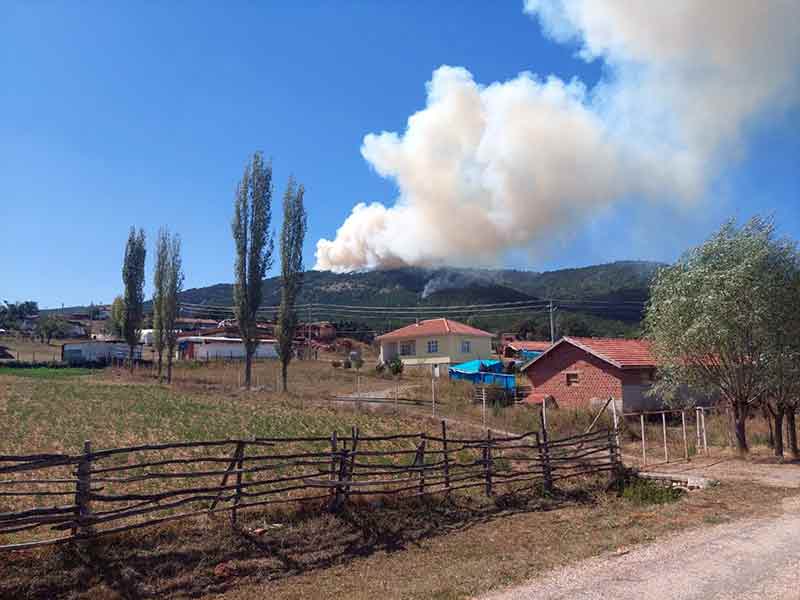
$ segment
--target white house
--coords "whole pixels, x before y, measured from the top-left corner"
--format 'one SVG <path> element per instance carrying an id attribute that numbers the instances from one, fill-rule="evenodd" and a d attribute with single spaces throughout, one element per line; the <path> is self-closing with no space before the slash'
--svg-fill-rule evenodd
<path id="1" fill-rule="evenodd" d="M 414 323 L 377 337 L 380 347 L 380 361 L 386 363 L 399 356 L 403 363 L 408 366 L 441 365 L 445 366 L 478 359 L 492 358 L 491 333 L 445 318 L 435 318 Z"/>

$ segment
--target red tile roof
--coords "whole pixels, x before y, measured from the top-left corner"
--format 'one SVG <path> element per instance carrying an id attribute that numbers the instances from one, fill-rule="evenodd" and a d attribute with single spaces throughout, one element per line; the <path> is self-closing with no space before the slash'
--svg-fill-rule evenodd
<path id="1" fill-rule="evenodd" d="M 510 347 L 515 350 L 539 351 L 543 352 L 550 348 L 552 344 L 547 341 L 514 341 L 507 344 Z"/>
<path id="2" fill-rule="evenodd" d="M 420 321 L 406 326 L 379 336 L 375 339 L 381 340 L 408 339 L 423 336 L 434 336 L 455 334 L 462 335 L 468 335 L 482 337 L 492 337 L 491 333 L 478 329 L 462 323 L 445 318 L 437 318 Z"/>
<path id="3" fill-rule="evenodd" d="M 552 348 L 523 366 L 522 370 L 526 369 L 532 364 L 546 356 L 554 349 L 562 344 L 567 343 L 577 347 L 612 365 L 622 369 L 631 368 L 653 368 L 657 366 L 655 357 L 652 353 L 650 342 L 642 340 L 611 338 L 564 337 L 555 344 Z"/>

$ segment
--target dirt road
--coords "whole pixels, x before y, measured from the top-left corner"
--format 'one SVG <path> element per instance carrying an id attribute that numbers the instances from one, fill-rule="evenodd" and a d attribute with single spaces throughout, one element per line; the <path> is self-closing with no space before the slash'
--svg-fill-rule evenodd
<path id="1" fill-rule="evenodd" d="M 751 599 L 794 600 L 800 598 L 797 576 L 800 563 L 800 498 L 791 498 L 784 501 L 783 512 L 779 517 L 741 521 L 685 532 L 650 545 L 636 547 L 627 553 L 595 558 L 553 571 L 522 586 L 486 596 L 483 600 L 638 600 L 654 598 L 661 600 L 747 600 Z"/>

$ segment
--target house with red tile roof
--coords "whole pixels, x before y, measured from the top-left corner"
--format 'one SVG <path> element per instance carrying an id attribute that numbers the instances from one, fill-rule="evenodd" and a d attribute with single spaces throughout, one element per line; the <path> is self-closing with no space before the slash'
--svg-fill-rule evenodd
<path id="1" fill-rule="evenodd" d="M 564 337 L 542 354 L 525 364 L 520 370 L 530 379 L 533 390 L 527 401 L 531 403 L 540 403 L 550 396 L 559 407 L 588 407 L 612 398 L 627 412 L 661 408 L 661 399 L 651 397 L 646 394 L 654 380 L 657 364 L 648 341 L 640 340 L 604 338 Z"/>
<path id="2" fill-rule="evenodd" d="M 478 359 L 490 359 L 493 354 L 491 343 L 493 334 L 459 322 L 445 318 L 436 318 L 416 322 L 377 337 L 377 341 L 380 345 L 380 361 L 386 363 L 398 356 L 406 366 L 442 365 L 447 366 Z"/>
<path id="3" fill-rule="evenodd" d="M 548 341 L 526 341 L 512 340 L 506 342 L 503 347 L 501 353 L 504 358 L 509 358 L 526 359 L 530 360 L 543 353 L 553 345 Z"/>

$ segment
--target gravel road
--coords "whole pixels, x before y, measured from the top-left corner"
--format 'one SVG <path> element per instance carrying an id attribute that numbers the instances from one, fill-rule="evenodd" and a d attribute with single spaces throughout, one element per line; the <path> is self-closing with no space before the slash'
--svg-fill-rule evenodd
<path id="1" fill-rule="evenodd" d="M 626 600 L 734 600 L 777 600 L 800 599 L 798 576 L 800 566 L 800 500 L 792 498 L 784 501 L 782 516 L 766 519 L 739 520 L 731 523 L 687 531 L 649 545 L 635 547 L 629 553 L 593 558 L 565 568 L 554 570 L 522 586 L 486 596 L 483 600 L 598 600 L 603 599 Z"/>

